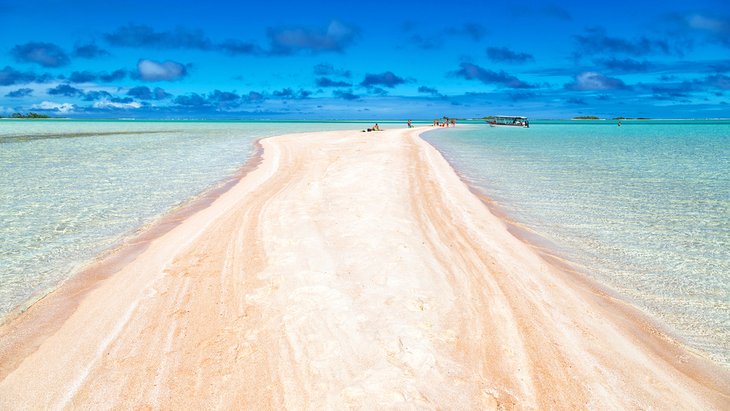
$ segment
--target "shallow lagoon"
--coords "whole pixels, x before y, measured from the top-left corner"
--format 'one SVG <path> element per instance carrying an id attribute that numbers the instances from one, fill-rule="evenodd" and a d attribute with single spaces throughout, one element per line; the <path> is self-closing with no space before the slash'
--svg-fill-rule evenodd
<path id="1" fill-rule="evenodd" d="M 273 122 L 108 121 L 48 120 L 44 121 L 2 120 L 0 124 L 0 275 L 0 316 L 35 297 L 41 296 L 103 251 L 118 244 L 141 227 L 151 223 L 165 213 L 236 173 L 254 151 L 253 142 L 258 138 L 294 132 L 362 128 L 367 125 L 350 122 L 341 123 Z"/>
<path id="2" fill-rule="evenodd" d="M 510 217 L 545 239 L 579 269 L 608 286 L 671 328 L 692 347 L 701 349 L 725 365 L 730 364 L 730 171 L 730 121 L 624 121 L 620 128 L 615 122 L 535 121 L 530 128 L 493 128 L 482 125 L 465 125 L 454 129 L 436 130 L 426 135 L 426 139 L 437 147 L 470 183 L 495 200 Z"/>

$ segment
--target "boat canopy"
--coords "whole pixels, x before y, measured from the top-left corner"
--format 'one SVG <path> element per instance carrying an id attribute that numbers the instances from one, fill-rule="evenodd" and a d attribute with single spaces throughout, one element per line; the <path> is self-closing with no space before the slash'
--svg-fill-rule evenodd
<path id="1" fill-rule="evenodd" d="M 516 126 L 520 127 L 529 128 L 529 120 L 524 116 L 492 116 L 484 119 L 486 122 L 490 124 L 490 126 Z"/>

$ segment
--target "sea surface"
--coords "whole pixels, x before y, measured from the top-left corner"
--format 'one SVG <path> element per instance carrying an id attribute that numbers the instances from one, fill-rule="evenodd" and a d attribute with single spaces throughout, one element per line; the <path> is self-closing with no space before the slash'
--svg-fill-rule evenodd
<path id="1" fill-rule="evenodd" d="M 466 181 L 494 200 L 516 223 L 538 234 L 558 255 L 664 324 L 683 342 L 730 367 L 730 121 L 624 121 L 620 128 L 613 122 L 532 122 L 530 129 L 491 128 L 483 124 L 461 124 L 455 128 L 434 130 L 424 136 L 445 155 Z M 293 132 L 366 128 L 372 123 L 330 122 L 63 121 L 0 120 L 0 317 L 47 293 L 102 252 L 116 246 L 169 211 L 233 176 L 252 154 L 254 139 Z"/>
<path id="2" fill-rule="evenodd" d="M 57 120 L 33 121 L 0 119 L 0 317 L 41 297 L 90 261 L 99 253 L 119 244 L 142 227 L 152 223 L 162 215 L 235 174 L 253 153 L 253 140 L 263 137 L 293 132 L 341 129 L 361 129 L 369 125 L 350 122 L 324 123 L 294 122 L 91 121 Z"/>
<path id="3" fill-rule="evenodd" d="M 599 281 L 662 323 L 681 341 L 726 366 L 730 366 L 730 121 L 623 121 L 621 128 L 613 121 L 533 121 L 530 128 L 492 128 L 485 125 L 461 125 L 453 129 L 439 129 L 425 134 L 426 140 L 438 148 L 468 183 L 498 203 L 498 207 L 517 223 L 536 233 L 558 254 L 588 276 Z"/>

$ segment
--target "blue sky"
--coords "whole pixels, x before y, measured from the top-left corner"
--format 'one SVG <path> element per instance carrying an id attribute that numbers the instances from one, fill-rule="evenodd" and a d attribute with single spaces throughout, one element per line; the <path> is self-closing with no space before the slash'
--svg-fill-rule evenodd
<path id="1" fill-rule="evenodd" d="M 567 118 L 584 115 L 667 118 L 730 117 L 730 2 L 709 0 L 685 1 L 542 2 L 436 1 L 298 2 L 274 0 L 253 2 L 105 1 L 47 1 L 22 2 L 0 0 L 0 115 L 31 111 L 70 117 L 326 119 L 433 119 L 441 116 L 478 117 L 493 114 L 520 114 L 538 118 Z"/>

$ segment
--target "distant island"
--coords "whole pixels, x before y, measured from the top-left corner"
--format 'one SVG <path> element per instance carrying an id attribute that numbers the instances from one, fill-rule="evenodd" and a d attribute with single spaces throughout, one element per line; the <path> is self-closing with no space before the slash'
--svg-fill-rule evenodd
<path id="1" fill-rule="evenodd" d="M 576 120 L 600 120 L 602 119 L 596 116 L 578 116 L 571 119 Z"/>
<path id="2" fill-rule="evenodd" d="M 50 116 L 42 114 L 34 113 L 35 112 L 30 112 L 26 114 L 18 113 L 14 113 L 8 118 L 19 119 L 38 119 L 51 118 Z M 3 117 L 1 116 L 0 116 L 1 119 Z"/>

